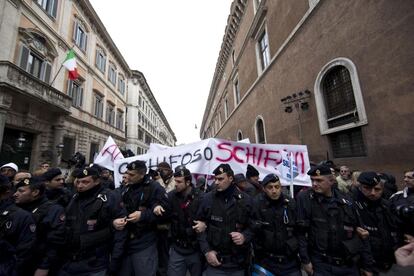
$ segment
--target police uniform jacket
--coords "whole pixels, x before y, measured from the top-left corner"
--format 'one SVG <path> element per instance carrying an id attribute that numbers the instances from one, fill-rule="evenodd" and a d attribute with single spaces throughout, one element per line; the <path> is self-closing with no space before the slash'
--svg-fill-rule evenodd
<path id="1" fill-rule="evenodd" d="M 298 252 L 298 241 L 295 234 L 296 218 L 296 207 L 293 199 L 288 199 L 285 195 L 281 194 L 278 200 L 273 200 L 271 199 L 264 193 L 255 196 L 253 203 L 254 208 L 253 219 L 253 227 L 255 235 L 254 241 L 255 255 L 259 257 L 264 258 L 272 256 L 276 256 L 294 259 Z"/>
<path id="2" fill-rule="evenodd" d="M 127 247 L 127 253 L 130 254 L 143 250 L 156 242 L 156 236 L 155 232 L 157 223 L 164 218 L 156 216 L 153 212 L 153 208 L 158 205 L 161 205 L 164 209 L 168 209 L 168 200 L 167 195 L 163 187 L 158 182 L 151 180 L 149 176 L 145 175 L 144 179 L 139 183 L 128 184 L 122 192 L 122 202 L 128 214 L 130 214 L 136 211 L 141 211 L 141 216 L 139 221 L 135 223 L 131 222 L 128 222 L 127 227 L 128 232 Z"/>
<path id="3" fill-rule="evenodd" d="M 312 256 L 325 256 L 331 260 L 335 260 L 339 263 L 352 261 L 354 257 L 359 256 L 361 257 L 363 268 L 368 271 L 372 264 L 368 255 L 369 250 L 368 245 L 359 238 L 355 230 L 359 226 L 357 216 L 353 207 L 353 202 L 343 194 L 334 189 L 330 198 L 324 196 L 316 193 L 311 189 L 298 194 L 297 201 L 297 223 L 299 231 L 299 253 L 302 263 L 306 264 L 310 262 Z"/>
<path id="4" fill-rule="evenodd" d="M 390 198 L 391 208 L 392 210 L 402 222 L 402 229 L 405 234 L 409 234 L 414 236 L 414 189 L 408 189 L 407 187 L 400 191 L 394 194 Z"/>
<path id="5" fill-rule="evenodd" d="M 391 213 L 390 202 L 382 198 L 376 201 L 369 201 L 359 190 L 354 198 L 355 208 L 361 227 L 369 232 L 368 240 L 371 248 L 371 252 L 375 262 L 374 265 L 383 269 L 389 269 L 395 261 L 394 252 L 402 242 L 402 236 L 399 232 L 399 225 L 397 217 Z"/>
<path id="6" fill-rule="evenodd" d="M 26 269 L 33 252 L 36 234 L 36 227 L 35 222 L 30 213 L 16 206 L 11 198 L 10 199 L 0 201 L 0 274 L 7 275 L 12 275 L 17 271 L 18 275 L 24 275 L 25 273 L 24 269 Z M 9 265 L 15 261 L 15 265 Z"/>
<path id="7" fill-rule="evenodd" d="M 251 228 L 252 206 L 252 202 L 251 197 L 237 189 L 236 185 L 233 183 L 225 190 L 219 192 L 215 190 L 206 194 L 202 201 L 197 215 L 199 220 L 204 221 L 207 225 L 207 230 L 199 235 L 200 248 L 203 254 L 213 250 L 217 252 L 223 268 L 240 268 L 240 266 L 246 264 L 249 252 L 249 244 L 253 235 Z M 239 232 L 244 235 L 245 241 L 243 245 L 237 245 L 233 243 L 230 234 L 232 232 Z"/>
<path id="8" fill-rule="evenodd" d="M 71 267 L 77 271 L 74 273 L 91 273 L 101 271 L 108 268 L 111 272 L 118 270 L 121 263 L 126 239 L 126 230 L 119 231 L 113 228 L 113 220 L 119 218 L 126 216 L 126 212 L 122 207 L 118 196 L 112 191 L 105 189 L 100 184 L 89 190 L 81 193 L 75 193 L 72 198 L 66 209 L 66 232 L 67 236 L 66 249 L 66 261 L 78 264 Z"/>
<path id="9" fill-rule="evenodd" d="M 35 245 L 36 253 L 33 257 L 33 261 L 34 269 L 50 269 L 57 262 L 59 249 L 64 245 L 65 235 L 65 225 L 64 227 L 65 215 L 64 209 L 62 206 L 55 203 L 49 202 L 45 195 L 30 203 L 21 205 L 22 208 L 31 213 L 35 221 L 37 230 L 36 233 L 36 241 Z"/>

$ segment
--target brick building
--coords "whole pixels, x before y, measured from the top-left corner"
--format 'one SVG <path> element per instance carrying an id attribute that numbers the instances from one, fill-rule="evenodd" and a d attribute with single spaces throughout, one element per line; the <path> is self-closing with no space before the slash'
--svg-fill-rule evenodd
<path id="1" fill-rule="evenodd" d="M 304 144 L 308 146 L 311 161 L 332 160 L 337 164 L 349 165 L 352 169 L 385 171 L 400 175 L 403 170 L 414 166 L 414 131 L 412 124 L 414 97 L 414 50 L 414 2 L 401 0 L 389 1 L 292 0 L 288 1 L 256 0 L 233 0 L 200 131 L 201 138 L 215 137 L 237 140 L 248 138 L 254 143 Z"/>

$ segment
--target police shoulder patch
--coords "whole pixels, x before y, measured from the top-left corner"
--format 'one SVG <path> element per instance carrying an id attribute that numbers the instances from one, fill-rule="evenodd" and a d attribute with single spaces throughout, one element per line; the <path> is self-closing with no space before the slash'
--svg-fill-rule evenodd
<path id="1" fill-rule="evenodd" d="M 36 224 L 30 224 L 29 227 L 30 230 L 33 234 L 36 230 Z"/>

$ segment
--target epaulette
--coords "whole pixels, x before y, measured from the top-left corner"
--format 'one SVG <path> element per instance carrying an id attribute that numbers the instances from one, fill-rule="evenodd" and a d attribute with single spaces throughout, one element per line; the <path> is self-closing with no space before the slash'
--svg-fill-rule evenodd
<path id="1" fill-rule="evenodd" d="M 395 196 L 400 194 L 404 194 L 405 196 L 405 190 L 400 190 L 402 191 L 399 191 L 395 193 L 392 195 L 391 196 L 389 199 L 391 199 Z"/>
<path id="2" fill-rule="evenodd" d="M 344 198 L 341 198 L 341 202 L 345 205 L 352 206 L 352 202 Z"/>

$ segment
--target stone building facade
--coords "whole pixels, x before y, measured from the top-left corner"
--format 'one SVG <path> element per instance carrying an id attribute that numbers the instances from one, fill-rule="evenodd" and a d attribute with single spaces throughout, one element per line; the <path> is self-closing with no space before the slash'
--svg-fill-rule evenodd
<path id="1" fill-rule="evenodd" d="M 404 170 L 412 167 L 414 159 L 414 130 L 412 124 L 414 97 L 413 91 L 414 81 L 412 74 L 414 70 L 414 37 L 411 30 L 414 25 L 414 2 L 401 0 L 389 1 L 292 0 L 288 1 L 254 0 L 235 0 L 232 4 L 207 103 L 200 132 L 201 138 L 216 137 L 237 140 L 247 138 L 256 143 L 307 144 L 312 162 L 330 159 L 337 164 L 349 165 L 352 169 L 385 171 L 400 175 Z"/>
<path id="2" fill-rule="evenodd" d="M 126 148 L 129 149 L 138 155 L 146 153 L 150 143 L 156 143 L 168 146 L 175 146 L 176 138 L 154 96 L 143 74 L 139 71 L 133 70 L 128 85 L 128 91 L 127 108 L 128 112 L 127 125 L 127 135 Z"/>
<path id="3" fill-rule="evenodd" d="M 95 154 L 100 150 L 109 135 L 113 137 L 120 148 L 126 148 L 126 124 L 128 84 L 132 76 L 131 70 L 88 0 L 0 0 L 0 39 L 2 47 L 0 49 L 0 135 L 1 143 L 0 164 L 11 161 L 17 163 L 20 168 L 33 170 L 43 161 L 51 162 L 55 165 L 65 166 L 62 161 L 69 159 L 76 151 L 84 154 L 87 162 L 92 162 Z M 61 65 L 70 49 L 73 49 L 76 55 L 79 78 L 74 81 L 69 80 L 67 72 Z"/>

